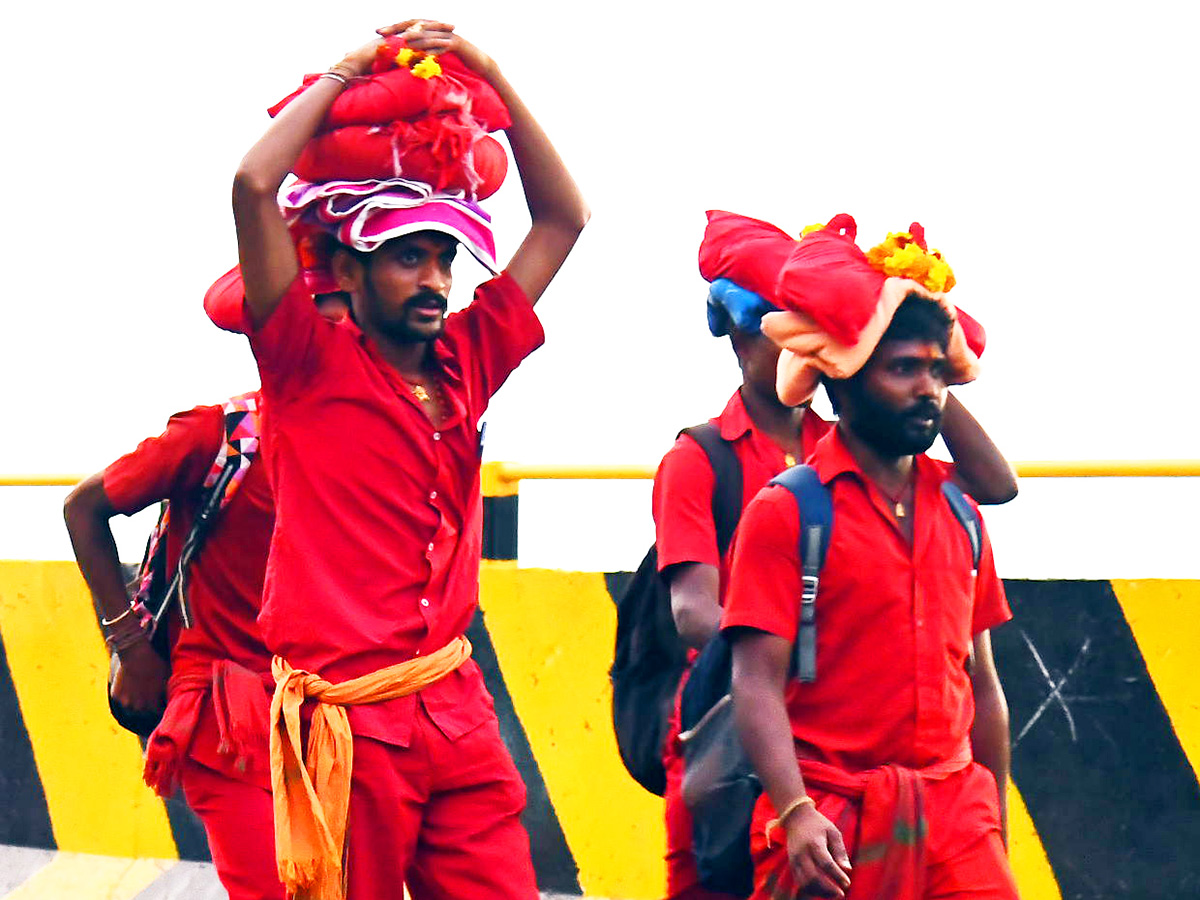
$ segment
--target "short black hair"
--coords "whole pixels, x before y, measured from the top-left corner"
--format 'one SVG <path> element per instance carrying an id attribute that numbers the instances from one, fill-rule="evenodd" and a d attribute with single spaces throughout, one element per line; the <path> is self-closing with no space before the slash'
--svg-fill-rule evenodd
<path id="1" fill-rule="evenodd" d="M 880 339 L 880 344 L 889 341 L 907 341 L 911 340 L 935 342 L 945 351 L 949 342 L 953 321 L 949 313 L 937 302 L 916 292 L 910 292 L 898 307 L 888 327 Z"/>
<path id="2" fill-rule="evenodd" d="M 953 324 L 951 316 L 939 303 L 919 293 L 910 292 L 898 306 L 888 327 L 882 336 L 877 347 L 888 341 L 925 341 L 937 343 L 944 353 L 947 349 Z M 841 414 L 837 394 L 839 381 L 822 375 L 822 382 L 825 387 L 835 414 Z M 857 372 L 847 380 L 852 380 L 858 376 Z"/>

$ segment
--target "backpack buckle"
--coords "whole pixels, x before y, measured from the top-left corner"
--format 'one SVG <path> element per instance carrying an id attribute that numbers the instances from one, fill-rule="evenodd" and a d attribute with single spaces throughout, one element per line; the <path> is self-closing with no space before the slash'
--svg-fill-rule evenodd
<path id="1" fill-rule="evenodd" d="M 802 578 L 801 611 L 801 622 L 808 623 L 815 621 L 815 605 L 819 584 L 819 576 L 806 574 Z"/>

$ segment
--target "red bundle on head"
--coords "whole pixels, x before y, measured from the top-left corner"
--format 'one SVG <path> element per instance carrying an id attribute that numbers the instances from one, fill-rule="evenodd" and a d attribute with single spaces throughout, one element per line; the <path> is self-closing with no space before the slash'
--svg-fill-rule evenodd
<path id="1" fill-rule="evenodd" d="M 781 308 L 762 317 L 762 332 L 783 348 L 779 361 L 777 388 L 780 398 L 790 406 L 809 400 L 821 377 L 849 378 L 869 359 L 899 305 L 913 292 L 941 304 L 955 320 L 947 349 L 948 376 L 959 383 L 974 379 L 985 341 L 982 327 L 947 301 L 945 294 L 954 284 L 953 273 L 938 251 L 927 249 L 924 231 L 917 222 L 864 254 L 855 242 L 857 231 L 855 220 L 845 213 L 809 230 L 798 241 L 768 223 L 725 212 L 712 211 L 700 250 L 700 272 L 706 279 L 727 278 Z"/>
<path id="2" fill-rule="evenodd" d="M 793 311 L 806 313 L 834 339 L 846 345 L 854 344 L 874 312 L 885 276 L 870 266 L 865 255 L 855 243 L 856 223 L 850 215 L 840 214 L 830 221 L 824 228 L 807 234 L 798 242 L 793 242 L 791 253 L 779 272 L 775 293 L 777 305 Z"/>
<path id="3" fill-rule="evenodd" d="M 294 174 L 307 181 L 320 182 L 339 180 L 384 180 L 399 177 L 424 182 L 438 190 L 457 189 L 481 199 L 488 197 L 500 187 L 507 173 L 507 156 L 501 144 L 489 136 L 463 135 L 449 119 L 434 117 L 419 120 L 411 125 L 403 122 L 388 126 L 349 126 L 325 133 L 310 141 L 293 167 Z"/>
<path id="4" fill-rule="evenodd" d="M 512 124 L 507 110 L 493 88 L 451 53 L 426 58 L 405 49 L 402 39 L 393 36 L 381 46 L 371 75 L 352 80 L 331 106 L 321 130 L 294 166 L 295 175 L 310 181 L 388 179 L 399 177 L 426 182 L 438 189 L 455 188 L 477 198 L 487 197 L 498 189 L 507 173 L 507 158 L 501 145 L 486 134 Z M 320 76 L 308 75 L 302 87 L 269 109 L 274 116 Z"/>
<path id="5" fill-rule="evenodd" d="M 699 263 L 701 276 L 710 282 L 720 278 L 726 278 L 770 301 L 773 296 L 779 272 L 795 244 L 793 238 L 775 226 L 759 220 L 720 210 L 708 210 L 707 215 L 708 222 L 699 252 Z"/>

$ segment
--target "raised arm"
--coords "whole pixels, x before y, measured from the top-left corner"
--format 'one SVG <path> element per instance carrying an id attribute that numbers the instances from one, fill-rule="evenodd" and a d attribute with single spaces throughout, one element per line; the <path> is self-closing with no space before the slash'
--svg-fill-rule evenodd
<path id="1" fill-rule="evenodd" d="M 125 635 L 135 623 L 129 614 L 130 602 L 109 520 L 116 514 L 105 490 L 102 472 L 83 480 L 68 496 L 64 505 L 64 517 L 79 567 L 104 621 L 113 623 Z M 113 695 L 118 702 L 135 712 L 160 709 L 164 706 L 168 671 L 166 664 L 147 640 L 137 640 L 118 651 L 121 664 L 113 683 Z"/>
<path id="2" fill-rule="evenodd" d="M 1017 496 L 1018 484 L 1015 471 L 977 421 L 953 394 L 947 393 L 943 415 L 942 436 L 956 466 L 956 482 L 980 504 L 1003 504 Z"/>
<path id="3" fill-rule="evenodd" d="M 513 123 L 506 132 L 521 179 L 532 222 L 530 230 L 507 266 L 506 271 L 521 287 L 532 303 L 536 303 L 565 260 L 590 216 L 590 212 L 576 184 L 545 133 L 502 73 L 495 61 L 443 23 L 411 20 L 379 31 L 385 35 L 402 33 L 410 48 L 431 53 L 451 51 L 492 86 L 508 108 Z"/>
<path id="4" fill-rule="evenodd" d="M 292 239 L 280 213 L 277 201 L 278 190 L 307 143 L 316 133 L 330 107 L 343 88 L 345 79 L 365 74 L 369 69 L 379 42 L 375 40 L 349 54 L 328 71 L 338 77 L 320 78 L 280 112 L 266 132 L 244 157 L 235 176 L 233 186 L 233 207 L 246 302 L 253 327 L 258 328 L 268 319 L 299 272 L 299 265 Z"/>

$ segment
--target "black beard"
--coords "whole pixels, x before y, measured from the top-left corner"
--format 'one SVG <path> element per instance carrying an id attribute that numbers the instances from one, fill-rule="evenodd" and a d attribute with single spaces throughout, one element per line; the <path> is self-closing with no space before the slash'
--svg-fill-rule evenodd
<path id="1" fill-rule="evenodd" d="M 942 411 L 934 400 L 922 400 L 903 410 L 895 410 L 885 405 L 864 391 L 856 391 L 854 420 L 848 423 L 856 435 L 884 457 L 896 458 L 923 453 L 933 444 L 940 432 Z M 916 425 L 916 420 L 930 418 L 933 423 L 928 427 Z"/>
<path id="2" fill-rule="evenodd" d="M 448 307 L 448 299 L 433 291 L 421 291 L 407 299 L 396 320 L 378 322 L 377 327 L 380 332 L 393 342 L 401 344 L 426 343 L 437 339 L 441 334 L 442 328 L 434 335 L 413 329 L 408 323 L 408 315 L 411 308 L 421 302 L 436 301 L 444 318 Z M 369 295 L 377 309 L 377 301 L 372 292 Z"/>

